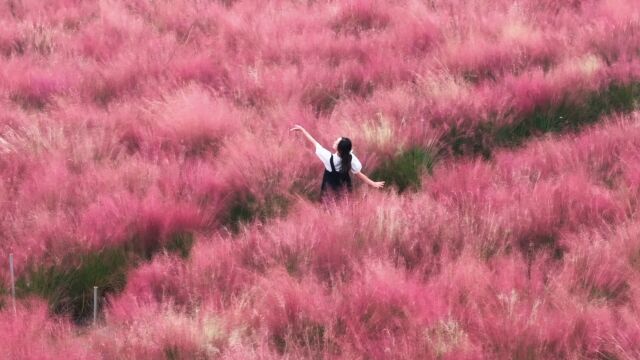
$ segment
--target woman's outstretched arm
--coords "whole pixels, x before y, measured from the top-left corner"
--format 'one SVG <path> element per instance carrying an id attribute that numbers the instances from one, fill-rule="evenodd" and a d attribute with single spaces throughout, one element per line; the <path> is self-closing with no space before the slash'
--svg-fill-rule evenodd
<path id="1" fill-rule="evenodd" d="M 371 186 L 375 188 L 381 188 L 384 186 L 385 182 L 383 181 L 374 181 L 367 177 L 364 173 L 360 172 L 359 171 L 356 175 L 361 178 L 364 182 Z"/>
<path id="2" fill-rule="evenodd" d="M 299 125 L 294 125 L 293 128 L 290 129 L 290 131 L 298 131 L 302 132 L 305 136 L 314 146 L 315 147 L 321 146 L 318 142 L 318 141 L 313 138 L 308 132 L 308 131 L 301 126 Z"/>

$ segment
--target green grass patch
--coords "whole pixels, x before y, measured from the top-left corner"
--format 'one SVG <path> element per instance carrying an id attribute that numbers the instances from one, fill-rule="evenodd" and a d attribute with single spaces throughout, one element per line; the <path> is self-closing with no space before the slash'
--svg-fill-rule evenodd
<path id="1" fill-rule="evenodd" d="M 285 355 L 288 351 L 289 347 L 296 348 L 303 348 L 308 352 L 307 355 L 316 355 L 309 358 L 320 358 L 328 343 L 326 333 L 325 325 L 309 319 L 302 319 L 295 322 L 288 327 L 283 329 L 277 329 L 270 337 L 270 341 L 277 352 L 281 355 Z"/>
<path id="2" fill-rule="evenodd" d="M 167 237 L 163 237 L 158 228 L 153 226 L 134 235 L 131 240 L 126 242 L 123 247 L 126 252 L 134 254 L 144 260 L 151 260 L 155 254 L 163 250 L 171 253 L 175 253 L 184 258 L 188 257 L 194 241 L 194 234 L 186 230 L 181 230 L 174 232 Z"/>
<path id="3" fill-rule="evenodd" d="M 431 150 L 418 147 L 412 147 L 383 162 L 371 173 L 371 178 L 385 181 L 387 186 L 396 186 L 399 192 L 403 192 L 409 189 L 416 190 L 420 188 L 422 175 L 426 172 L 431 173 L 436 157 L 435 152 Z"/>
<path id="4" fill-rule="evenodd" d="M 248 192 L 237 194 L 228 209 L 225 215 L 221 217 L 222 224 L 233 232 L 238 233 L 243 225 L 258 220 L 263 222 L 269 219 L 286 214 L 291 204 L 291 200 L 283 195 L 277 194 L 270 194 L 259 200 L 255 195 Z"/>
<path id="5" fill-rule="evenodd" d="M 84 323 L 91 318 L 93 310 L 93 286 L 98 286 L 100 298 L 109 293 L 121 291 L 126 284 L 126 270 L 134 264 L 133 255 L 122 248 L 114 248 L 86 254 L 79 256 L 69 256 L 59 265 L 47 267 L 34 267 L 28 270 L 25 275 L 19 278 L 16 283 L 16 290 L 18 298 L 30 295 L 37 295 L 43 297 L 49 302 L 50 310 L 57 315 L 68 314 L 78 323 Z"/>
<path id="6" fill-rule="evenodd" d="M 629 112 L 637 107 L 640 96 L 640 83 L 620 84 L 609 84 L 606 89 L 589 94 L 584 101 L 574 101 L 565 99 L 558 104 L 545 108 L 537 108 L 531 113 L 525 116 L 518 123 L 498 128 L 495 134 L 496 143 L 500 146 L 508 146 L 519 145 L 528 137 L 538 134 L 568 130 L 579 130 L 582 126 L 595 123 L 603 116 L 618 112 Z"/>
<path id="7" fill-rule="evenodd" d="M 169 252 L 174 253 L 178 255 L 184 259 L 188 258 L 189 255 L 194 243 L 194 235 L 189 232 L 177 232 L 171 236 L 168 242 L 166 243 L 165 248 Z"/>
<path id="8" fill-rule="evenodd" d="M 444 137 L 443 142 L 453 155 L 459 156 L 466 155 L 479 155 L 490 159 L 493 147 L 513 147 L 521 145 L 528 138 L 546 133 L 566 131 L 576 131 L 584 126 L 595 123 L 604 116 L 617 112 L 626 113 L 635 110 L 640 103 L 640 82 L 633 82 L 627 84 L 613 83 L 601 90 L 588 93 L 581 97 L 568 96 L 557 103 L 540 106 L 528 113 L 522 114 L 511 124 L 499 126 L 490 118 L 472 129 L 461 129 L 453 126 Z"/>
<path id="9" fill-rule="evenodd" d="M 164 245 L 151 249 L 133 244 L 134 240 L 120 247 L 103 249 L 99 251 L 82 254 L 70 254 L 59 264 L 46 267 L 31 266 L 16 282 L 16 295 L 20 298 L 33 295 L 39 296 L 47 300 L 51 312 L 58 315 L 69 315 L 77 324 L 85 324 L 92 318 L 93 310 L 93 287 L 97 285 L 99 298 L 103 299 L 108 294 L 118 293 L 125 288 L 127 272 L 145 261 L 151 260 L 154 254 L 162 250 L 187 258 L 194 243 L 194 235 L 190 232 L 183 231 L 172 234 Z M 100 300 L 99 307 L 103 304 Z"/>
<path id="10" fill-rule="evenodd" d="M 305 91 L 302 97 L 302 103 L 310 105 L 316 117 L 329 115 L 333 110 L 340 98 L 340 92 L 336 89 L 328 88 L 317 86 Z"/>
<path id="11" fill-rule="evenodd" d="M 257 204 L 257 199 L 250 193 L 248 194 L 242 194 L 236 195 L 236 197 L 231 203 L 226 215 L 222 219 L 222 223 L 234 232 L 238 232 L 241 224 L 251 222 L 255 216 Z"/>
<path id="12" fill-rule="evenodd" d="M 8 301 L 9 297 L 9 291 L 5 286 L 4 284 L 0 284 L 0 310 L 3 310 L 6 305 L 6 301 Z"/>
<path id="13" fill-rule="evenodd" d="M 180 355 L 180 351 L 176 345 L 168 345 L 164 347 L 164 351 L 165 357 L 168 360 L 178 360 L 183 358 Z"/>
<path id="14" fill-rule="evenodd" d="M 497 116 L 493 115 L 475 127 L 468 129 L 453 126 L 441 140 L 444 149 L 448 149 L 454 156 L 477 155 L 490 159 L 494 147 L 512 147 L 521 145 L 528 138 L 550 132 L 575 131 L 586 125 L 595 123 L 604 116 L 617 112 L 625 113 L 635 110 L 640 102 L 640 81 L 626 84 L 612 83 L 606 88 L 577 97 L 566 97 L 558 103 L 536 108 L 532 112 L 520 115 L 512 124 L 498 126 L 498 120 L 491 120 Z M 437 152 L 419 147 L 413 147 L 385 161 L 372 172 L 372 178 L 384 180 L 389 185 L 397 187 L 400 193 L 408 189 L 415 190 L 420 189 L 420 179 L 425 171 L 432 171 Z M 476 121 L 468 120 L 467 124 L 476 124 Z"/>

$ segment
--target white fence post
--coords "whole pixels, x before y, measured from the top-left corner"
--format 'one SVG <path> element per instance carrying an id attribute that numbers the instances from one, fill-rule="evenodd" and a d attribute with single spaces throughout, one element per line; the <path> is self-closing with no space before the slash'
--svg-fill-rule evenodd
<path id="1" fill-rule="evenodd" d="M 13 254 L 10 254 L 9 257 L 10 277 L 11 287 L 11 291 L 12 303 L 14 314 L 16 313 L 15 289 L 14 265 L 14 259 Z"/>
<path id="2" fill-rule="evenodd" d="M 97 310 L 98 300 L 98 296 L 97 292 L 98 288 L 99 287 L 95 286 L 93 288 L 93 323 L 95 326 L 97 319 Z"/>

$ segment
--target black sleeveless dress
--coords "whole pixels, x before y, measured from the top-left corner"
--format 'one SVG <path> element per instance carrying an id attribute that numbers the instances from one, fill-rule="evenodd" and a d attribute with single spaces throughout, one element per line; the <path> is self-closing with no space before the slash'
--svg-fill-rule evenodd
<path id="1" fill-rule="evenodd" d="M 325 169 L 322 182 L 321 191 L 321 197 L 324 197 L 329 194 L 338 195 L 342 194 L 346 191 L 351 192 L 352 190 L 352 184 L 351 179 L 348 172 L 344 173 L 337 171 L 335 168 L 333 160 L 333 155 L 331 155 L 330 160 L 331 171 Z"/>

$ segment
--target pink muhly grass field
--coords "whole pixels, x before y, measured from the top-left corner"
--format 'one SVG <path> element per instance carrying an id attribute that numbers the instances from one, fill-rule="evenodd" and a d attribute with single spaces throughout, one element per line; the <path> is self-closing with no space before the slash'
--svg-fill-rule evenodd
<path id="1" fill-rule="evenodd" d="M 318 2 L 233 0 L 197 2 L 22 0 L 0 4 L 0 337 L 0 359 L 211 359 L 293 358 L 338 359 L 640 359 L 640 221 L 636 218 L 640 202 L 640 7 L 632 0 L 561 2 L 556 1 L 348 0 Z M 318 202 L 322 168 L 311 147 L 288 129 L 300 123 L 327 147 L 339 136 L 349 136 L 368 176 L 388 182 L 381 192 L 356 181 L 355 192 L 339 203 Z M 14 254 L 17 295 L 15 310 L 10 295 L 9 254 Z M 92 286 L 99 286 L 97 322 L 92 324 Z"/>

